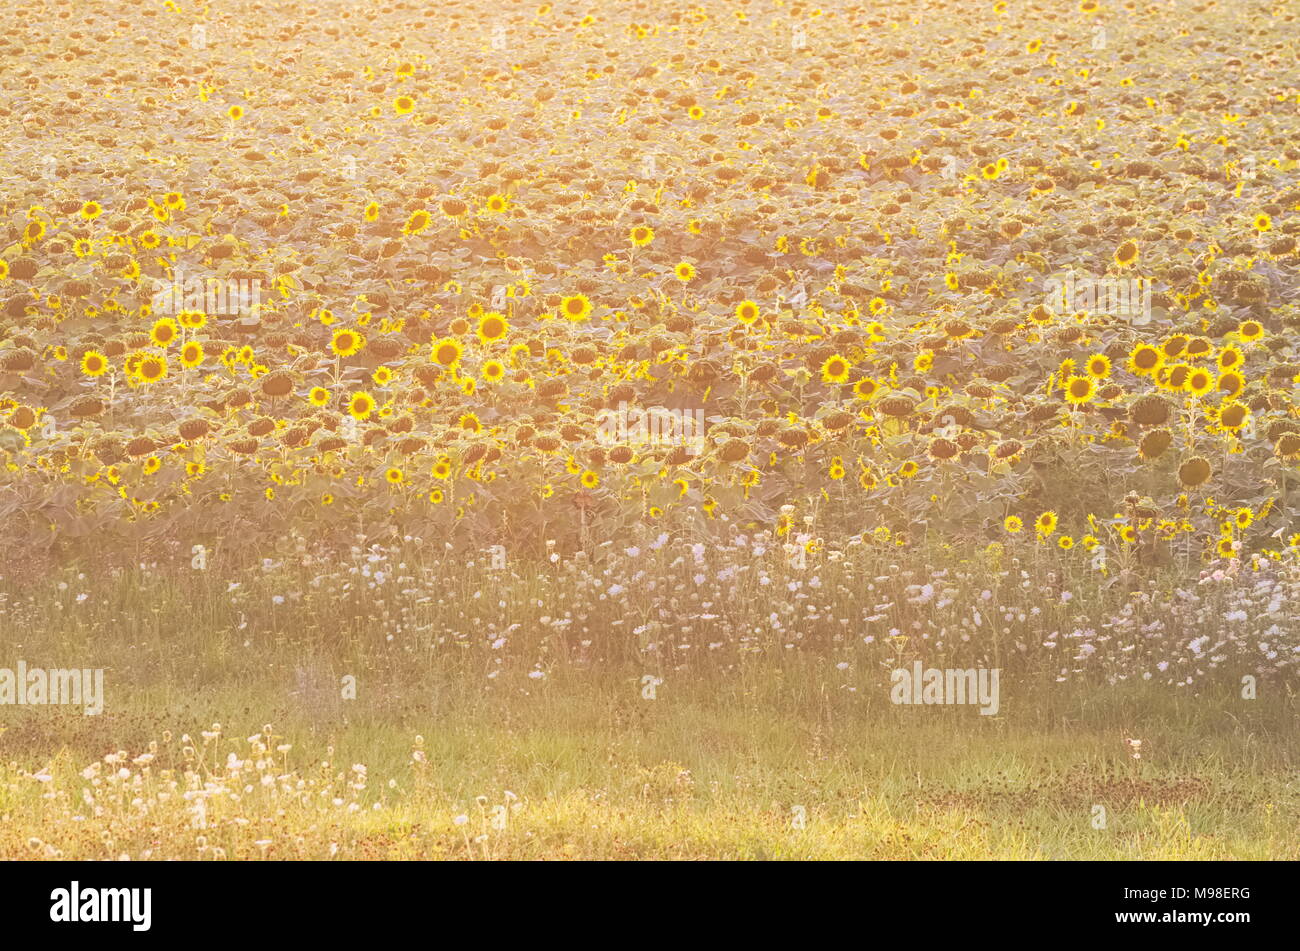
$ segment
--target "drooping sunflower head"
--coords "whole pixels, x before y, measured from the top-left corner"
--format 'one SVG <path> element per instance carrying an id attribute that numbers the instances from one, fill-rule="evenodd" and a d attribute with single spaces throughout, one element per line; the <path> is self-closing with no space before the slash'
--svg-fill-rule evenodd
<path id="1" fill-rule="evenodd" d="M 409 235 L 418 235 L 428 228 L 431 220 L 431 217 L 428 211 L 423 209 L 418 209 L 411 213 L 406 223 L 403 227 L 403 233 Z"/>
<path id="2" fill-rule="evenodd" d="M 1219 374 L 1216 388 L 1228 398 L 1235 398 L 1241 393 L 1245 386 L 1245 378 L 1241 373 L 1235 370 L 1230 370 Z"/>
<path id="3" fill-rule="evenodd" d="M 1178 478 L 1181 485 L 1185 488 L 1194 488 L 1203 484 L 1208 481 L 1212 473 L 1211 465 L 1208 460 L 1200 456 L 1193 456 L 1182 463 L 1178 470 Z"/>
<path id="4" fill-rule="evenodd" d="M 1116 249 L 1113 256 L 1114 262 L 1122 268 L 1130 267 L 1137 261 L 1139 253 L 1137 242 L 1132 239 L 1127 239 L 1120 244 Z"/>

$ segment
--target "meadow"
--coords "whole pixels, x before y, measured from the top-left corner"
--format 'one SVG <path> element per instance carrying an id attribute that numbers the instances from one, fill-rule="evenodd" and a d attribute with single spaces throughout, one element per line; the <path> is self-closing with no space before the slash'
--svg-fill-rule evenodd
<path id="1" fill-rule="evenodd" d="M 76 655 L 85 666 L 106 668 L 105 713 L 87 717 L 79 708 L 9 707 L 0 741 L 0 855 L 35 858 L 545 858 L 1118 859 L 1299 858 L 1295 678 L 1265 676 L 1249 699 L 1235 675 L 1249 667 L 1255 635 L 1238 645 L 1215 619 L 1234 609 L 1229 592 L 1183 593 L 1216 641 L 1187 669 L 1178 665 L 1185 623 L 1166 597 L 1149 598 L 1140 624 L 1096 618 L 1114 636 L 1057 628 L 1078 615 L 1072 599 L 1043 600 L 1039 580 L 980 562 L 917 578 L 862 551 L 812 572 L 738 548 L 701 554 L 668 546 L 636 560 L 651 580 L 609 606 L 613 567 L 461 560 L 413 541 L 406 551 L 361 550 L 330 567 L 285 557 L 236 582 L 213 572 L 138 566 L 99 583 L 72 569 L 40 593 L 9 591 L 2 604 L 15 649 L 34 666 Z M 1003 669 L 998 711 L 987 717 L 974 707 L 894 704 L 889 672 L 920 660 Z M 756 590 L 771 584 L 803 588 L 774 612 Z M 993 638 L 961 638 L 975 610 L 1001 629 Z M 1095 611 L 1107 602 L 1101 591 L 1078 591 Z"/>
<path id="2" fill-rule="evenodd" d="M 0 858 L 1300 858 L 1296 819 L 1300 433 L 1300 121 L 1295 8 L 1273 2 L 844 2 L 379 3 L 141 2 L 128 15 L 107 0 L 17 0 L 0 48 L 0 665 L 104 671 L 105 711 L 0 702 Z M 894 671 L 999 671 L 997 704 L 894 703 Z"/>

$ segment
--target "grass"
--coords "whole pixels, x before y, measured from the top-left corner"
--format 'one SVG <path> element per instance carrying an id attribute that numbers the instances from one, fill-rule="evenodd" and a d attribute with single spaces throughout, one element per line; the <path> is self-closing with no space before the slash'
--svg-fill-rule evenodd
<path id="1" fill-rule="evenodd" d="M 519 559 L 506 574 L 449 557 L 418 564 L 413 553 L 188 571 L 138 565 L 111 570 L 71 565 L 32 585 L 0 591 L 0 612 L 12 635 L 1 666 L 105 668 L 106 711 L 97 717 L 70 706 L 0 706 L 0 858 L 351 858 L 1300 859 L 1297 696 L 1291 667 L 1266 668 L 1226 644 L 1256 640 L 1251 628 L 1215 629 L 1236 591 L 1259 591 L 1255 576 L 1200 601 L 1133 598 L 1166 634 L 1141 638 L 1130 651 L 1114 598 L 1072 582 L 1074 601 L 1045 601 L 1046 576 L 962 562 L 951 571 L 877 563 L 863 551 L 814 567 L 821 584 L 779 562 L 705 550 L 701 571 L 757 564 L 742 588 L 717 580 L 681 584 L 675 542 L 644 564 L 657 586 L 635 581 L 636 564 L 564 560 L 558 566 Z M 936 667 L 997 665 L 1002 671 L 999 711 L 986 717 L 973 706 L 892 704 L 889 671 L 917 659 Z M 1155 658 L 1184 656 L 1184 630 L 1219 636 L 1223 666 L 1183 688 L 1139 675 Z M 1057 676 L 1069 654 L 1033 645 L 1068 622 L 1105 632 L 1105 662 Z M 924 630 L 954 629 L 973 603 L 1011 625 L 998 642 L 987 621 L 972 639 L 923 640 Z M 865 642 L 851 620 L 865 616 L 915 633 Z M 628 571 L 626 600 L 607 601 L 612 570 Z M 1243 699 L 1240 671 L 1259 670 L 1258 699 Z M 726 625 L 691 630 L 702 610 L 725 612 Z M 796 575 L 816 597 L 778 598 Z M 936 597 L 922 603 L 908 594 L 933 577 Z M 654 616 L 659 632 L 639 641 L 632 628 Z M 778 611 L 787 623 L 754 635 Z M 1256 627 L 1274 623 L 1264 604 Z"/>
<path id="2" fill-rule="evenodd" d="M 413 677 L 377 668 L 360 681 L 355 701 L 323 687 L 334 675 L 317 665 L 304 683 L 291 680 L 288 665 L 267 664 L 261 677 L 131 691 L 99 718 L 54 708 L 7 708 L 0 743 L 0 856 L 15 857 L 116 858 L 341 858 L 1298 859 L 1295 699 L 1275 695 L 1248 703 L 1224 696 L 1182 696 L 1152 687 L 1090 688 L 1005 684 L 1001 715 L 983 718 L 971 707 L 895 707 L 884 688 L 863 682 L 855 693 L 831 682 L 809 658 L 793 657 L 778 666 L 764 659 L 731 674 L 666 680 L 645 700 L 637 673 L 569 669 L 509 687 L 460 673 Z M 129 755 L 91 782 L 80 771 L 119 748 Z M 235 780 L 226 765 L 230 750 L 248 761 Z M 246 740 L 272 724 L 260 757 Z M 1141 759 L 1134 759 L 1124 737 L 1142 739 Z M 129 762 L 152 745 L 155 759 L 146 765 Z M 1105 809 L 1105 829 L 1094 828 L 1097 806 Z M 207 802 L 201 823 L 192 806 L 199 797 Z M 28 778 L 46 766 L 49 782 Z M 221 737 L 201 738 L 218 721 Z M 362 784 L 352 764 L 367 766 Z"/>

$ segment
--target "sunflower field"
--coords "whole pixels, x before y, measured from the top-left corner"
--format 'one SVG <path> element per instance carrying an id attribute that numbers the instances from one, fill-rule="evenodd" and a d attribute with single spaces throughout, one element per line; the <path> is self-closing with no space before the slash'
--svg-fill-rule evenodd
<path id="1" fill-rule="evenodd" d="M 110 629 L 123 571 L 198 577 L 213 630 L 323 630 L 317 645 L 421 636 L 492 663 L 520 611 L 548 615 L 511 639 L 528 645 L 519 676 L 607 657 L 655 657 L 659 676 L 711 650 L 737 664 L 767 641 L 831 651 L 865 642 L 897 659 L 922 649 L 912 622 L 943 626 L 954 657 L 991 658 L 979 601 L 1035 673 L 1199 681 L 1207 667 L 1292 679 L 1300 661 L 1300 390 L 1300 7 L 1278 0 L 1050 0 L 485 2 L 190 0 L 11 0 L 0 40 L 0 454 L 0 558 L 7 592 L 61 584 L 49 605 L 9 601 L 8 618 L 58 628 L 87 572 L 111 591 L 90 631 Z M 463 589 L 451 614 L 429 621 L 428 608 L 498 554 L 513 576 L 498 605 Z M 809 616 L 793 594 L 809 578 L 828 608 Z M 378 595 L 371 569 L 406 583 L 400 595 Z M 628 590 L 649 600 L 633 612 L 617 596 Z M 305 609 L 313 591 L 341 607 Z"/>
<path id="2" fill-rule="evenodd" d="M 735 10 L 618 4 L 605 11 L 450 4 L 438 17 L 395 3 L 373 22 L 338 4 L 285 7 L 295 29 L 269 34 L 255 4 L 215 11 L 145 4 L 138 24 L 114 17 L 111 4 L 25 4 L 3 52 L 10 78 L 0 102 L 10 126 L 0 291 L 4 296 L 5 531 L 13 545 L 58 546 L 234 536 L 247 546 L 294 523 L 319 533 L 398 520 L 484 541 L 630 533 L 645 524 L 775 526 L 782 504 L 822 512 L 838 529 L 987 541 L 1054 511 L 1063 532 L 1099 543 L 1132 492 L 1143 500 L 1133 529 L 1160 551 L 1189 548 L 1196 559 L 1287 550 L 1300 438 L 1297 410 L 1297 90 L 1283 82 L 1294 57 L 1285 5 L 1214 14 L 1171 34 L 1160 20 L 1045 4 L 922 4 L 911 21 L 874 13 L 868 5 L 739 4 Z M 1141 274 L 1154 285 L 1150 322 L 1051 307 L 1040 288 L 1051 273 Z M 707 419 L 705 448 L 600 444 L 596 413 L 617 405 L 698 407 Z M 259 306 L 207 314 L 212 283 L 257 282 Z M 156 288 L 194 275 L 209 291 L 176 307 Z M 1214 64 L 1237 76 L 1231 99 L 1193 76 Z"/>

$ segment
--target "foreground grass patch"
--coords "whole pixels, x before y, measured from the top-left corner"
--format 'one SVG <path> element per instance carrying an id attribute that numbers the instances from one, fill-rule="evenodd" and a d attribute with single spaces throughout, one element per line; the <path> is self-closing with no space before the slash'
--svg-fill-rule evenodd
<path id="1" fill-rule="evenodd" d="M 0 742 L 0 855 L 6 857 L 131 858 L 574 858 L 1179 859 L 1300 857 L 1294 831 L 1300 796 L 1296 788 L 1292 700 L 1262 698 L 1250 712 L 1230 711 L 1226 698 L 1173 697 L 1154 688 L 1113 689 L 1028 692 L 996 718 L 972 710 L 893 707 L 886 695 L 828 691 L 815 669 L 795 666 L 692 682 L 643 700 L 635 673 L 572 672 L 520 688 L 487 690 L 471 678 L 431 678 L 440 689 L 371 695 L 327 707 L 283 696 L 275 679 L 211 685 L 180 701 L 173 693 L 141 690 L 127 710 L 92 718 L 43 707 L 8 717 Z M 1142 738 L 1140 759 L 1125 739 Z"/>

